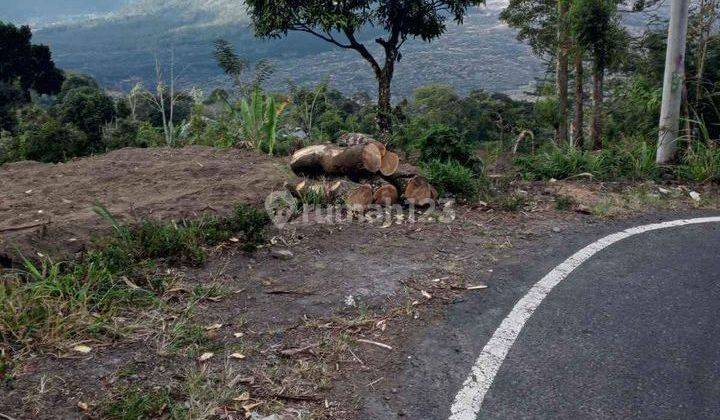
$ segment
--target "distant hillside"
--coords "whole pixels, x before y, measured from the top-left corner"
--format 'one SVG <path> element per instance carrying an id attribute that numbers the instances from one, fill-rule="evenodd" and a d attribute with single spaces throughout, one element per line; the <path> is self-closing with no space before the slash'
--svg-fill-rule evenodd
<path id="1" fill-rule="evenodd" d="M 85 22 L 45 27 L 36 32 L 36 40 L 50 45 L 58 63 L 62 68 L 91 74 L 109 88 L 127 89 L 138 79 L 152 81 L 154 56 L 174 50 L 178 69 L 182 69 L 185 84 L 211 87 L 223 78 L 212 57 L 212 41 L 219 37 L 231 40 L 242 54 L 252 59 L 268 58 L 275 62 L 278 71 L 271 81 L 272 88 L 283 89 L 288 79 L 301 83 L 319 81 L 327 77 L 339 88 L 347 92 L 366 91 L 372 94 L 375 86 L 366 63 L 352 51 L 343 51 L 305 34 L 291 34 L 287 39 L 275 40 L 254 39 L 242 1 L 237 0 L 141 0 L 110 16 Z M 463 26 L 452 26 L 445 36 L 430 44 L 419 41 L 409 42 L 405 47 L 404 57 L 398 68 L 395 90 L 399 95 L 409 95 L 416 87 L 431 83 L 452 84 L 462 91 L 479 88 L 510 93 L 520 92 L 542 73 L 542 66 L 525 45 L 516 42 L 514 32 L 498 22 L 498 15 L 504 3 L 491 1 L 487 7 L 474 9 Z M 372 34 L 366 34 L 366 42 L 374 47 Z"/>

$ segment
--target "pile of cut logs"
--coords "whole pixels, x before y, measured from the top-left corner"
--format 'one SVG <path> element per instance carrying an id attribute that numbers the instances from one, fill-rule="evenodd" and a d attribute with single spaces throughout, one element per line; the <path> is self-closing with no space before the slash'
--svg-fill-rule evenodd
<path id="1" fill-rule="evenodd" d="M 394 205 L 402 202 L 420 206 L 429 204 L 438 198 L 438 193 L 419 172 L 418 168 L 408 164 L 400 164 L 399 155 L 386 149 L 384 144 L 364 134 L 350 133 L 340 137 L 337 144 L 326 144 L 309 146 L 298 151 L 291 158 L 290 166 L 297 175 L 309 177 L 287 185 L 289 191 L 299 197 L 306 197 L 310 194 L 319 195 L 323 202 L 344 201 L 347 205 L 357 208 L 367 208 L 370 204 L 387 205 Z"/>

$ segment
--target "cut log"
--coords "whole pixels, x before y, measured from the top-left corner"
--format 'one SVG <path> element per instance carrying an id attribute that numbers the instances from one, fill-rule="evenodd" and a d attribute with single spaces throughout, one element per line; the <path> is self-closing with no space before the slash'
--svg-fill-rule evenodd
<path id="1" fill-rule="evenodd" d="M 333 175 L 344 175 L 356 178 L 377 173 L 380 169 L 382 164 L 382 156 L 376 144 L 368 143 L 345 148 L 341 148 L 334 145 L 316 145 L 307 147 L 298 151 L 292 156 L 290 164 L 292 170 L 299 175 L 318 175 L 322 174 Z"/>
<path id="2" fill-rule="evenodd" d="M 351 210 L 365 210 L 373 201 L 373 190 L 371 186 L 366 184 L 359 184 L 351 181 L 341 180 L 332 184 L 329 188 L 330 193 L 337 199 L 342 200 Z"/>
<path id="3" fill-rule="evenodd" d="M 360 145 L 369 144 L 375 144 L 383 157 L 387 152 L 385 144 L 376 140 L 372 137 L 368 135 L 360 133 L 345 133 L 340 136 L 337 143 L 342 146 L 349 147 Z"/>
<path id="4" fill-rule="evenodd" d="M 421 176 L 414 176 L 407 184 L 407 186 L 404 191 L 404 199 L 410 204 L 421 206 L 428 205 L 433 201 L 437 199 L 438 195 L 437 190 L 428 183 L 427 179 Z"/>
<path id="5" fill-rule="evenodd" d="M 418 167 L 405 163 L 399 164 L 394 173 L 390 175 L 385 175 L 385 178 L 391 181 L 395 179 L 404 178 L 411 178 L 420 175 L 420 171 Z"/>
<path id="6" fill-rule="evenodd" d="M 384 176 L 391 176 L 397 171 L 399 164 L 399 157 L 396 153 L 392 152 L 387 152 L 383 157 L 382 155 L 380 173 Z"/>
<path id="7" fill-rule="evenodd" d="M 373 199 L 374 204 L 389 206 L 399 203 L 399 196 L 397 188 L 393 185 L 389 183 L 385 183 L 376 190 L 374 194 Z"/>
<path id="8" fill-rule="evenodd" d="M 290 165 L 291 169 L 298 175 L 315 175 L 323 173 L 324 169 L 322 165 L 322 160 L 339 153 L 341 149 L 333 145 L 313 145 L 301 149 L 293 154 L 291 158 Z"/>
<path id="9" fill-rule="evenodd" d="M 345 175 L 353 177 L 368 175 L 377 173 L 380 169 L 382 161 L 382 157 L 379 150 L 375 144 L 364 144 L 337 150 L 329 150 L 321 159 L 321 164 L 326 174 L 331 175 Z"/>
<path id="10" fill-rule="evenodd" d="M 286 183 L 285 185 L 287 190 L 292 193 L 292 195 L 301 200 L 304 201 L 309 198 L 309 194 L 314 194 L 315 198 L 319 198 L 322 203 L 331 203 L 337 198 L 333 189 L 333 184 L 325 181 L 300 180 L 293 183 Z"/>

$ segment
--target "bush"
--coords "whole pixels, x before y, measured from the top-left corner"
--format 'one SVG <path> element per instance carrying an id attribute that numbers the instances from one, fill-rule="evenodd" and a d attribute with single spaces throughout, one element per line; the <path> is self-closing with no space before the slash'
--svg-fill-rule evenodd
<path id="1" fill-rule="evenodd" d="M 65 161 L 71 158 L 76 157 L 85 156 L 91 153 L 90 143 L 87 136 L 82 132 L 73 126 L 68 124 L 61 124 L 58 120 L 50 119 L 38 126 L 30 127 L 21 135 L 20 143 L 23 149 L 22 156 L 26 159 L 53 163 Z"/>
<path id="2" fill-rule="evenodd" d="M 4 163 L 19 161 L 25 159 L 25 153 L 24 146 L 21 142 L 19 137 L 13 136 L 10 132 L 4 131 L 0 131 L 0 165 Z"/>
<path id="3" fill-rule="evenodd" d="M 136 122 L 126 119 L 122 119 L 110 125 L 104 129 L 102 138 L 105 149 L 110 150 L 114 150 L 127 147 L 146 147 L 149 145 L 141 139 L 138 135 L 140 125 Z"/>
<path id="4" fill-rule="evenodd" d="M 104 125 L 112 121 L 115 116 L 115 108 L 114 101 L 106 94 L 102 91 L 91 87 L 81 87 L 70 91 L 65 94 L 62 100 L 57 106 L 56 111 L 60 120 L 64 123 L 69 123 L 74 125 L 87 134 L 95 146 L 99 146 Z"/>
<path id="5" fill-rule="evenodd" d="M 473 171 L 454 160 L 442 161 L 438 160 L 434 160 L 425 167 L 429 181 L 438 189 L 440 194 L 446 193 L 450 193 L 454 195 L 459 199 L 471 202 L 476 201 L 479 197 L 482 190 L 488 185 L 484 178 L 479 178 Z"/>
<path id="6" fill-rule="evenodd" d="M 238 206 L 231 216 L 223 218 L 213 217 L 205 217 L 195 221 L 186 221 L 167 223 L 156 221 L 145 221 L 135 228 L 120 224 L 104 207 L 96 207 L 95 211 L 111 224 L 115 231 L 115 235 L 99 244 L 102 251 L 94 255 L 114 270 L 121 271 L 150 260 L 161 259 L 172 264 L 185 264 L 197 266 L 203 264 L 207 257 L 204 246 L 217 244 L 229 240 L 234 234 L 243 234 L 247 250 L 253 250 L 263 239 L 264 228 L 269 222 L 268 216 L 263 212 L 247 206 Z"/>
<path id="7" fill-rule="evenodd" d="M 435 125 L 423 135 L 418 144 L 421 161 L 429 163 L 435 160 L 448 161 L 450 160 L 455 161 L 470 168 L 477 174 L 481 174 L 483 170 L 482 163 L 476 154 L 478 149 L 477 144 L 467 142 L 464 136 L 456 129 L 443 125 Z"/>

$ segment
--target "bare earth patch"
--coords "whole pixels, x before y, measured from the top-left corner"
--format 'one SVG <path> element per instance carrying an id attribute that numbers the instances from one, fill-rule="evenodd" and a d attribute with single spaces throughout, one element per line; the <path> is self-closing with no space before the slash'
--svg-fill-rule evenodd
<path id="1" fill-rule="evenodd" d="M 45 164 L 34 162 L 23 162 L 3 165 L 0 170 L 0 261 L 15 260 L 17 248 L 28 256 L 38 252 L 64 255 L 80 251 L 93 233 L 106 226 L 91 209 L 97 201 L 104 205 L 121 220 L 131 220 L 151 217 L 166 220 L 198 217 L 202 213 L 225 213 L 236 203 L 261 204 L 269 192 L 280 187 L 293 176 L 281 159 L 270 158 L 250 151 L 222 150 L 198 146 L 179 149 L 123 149 L 106 154 L 59 164 Z"/>
<path id="2" fill-rule="evenodd" d="M 49 352 L 29 355 L 15 365 L 0 387 L 0 413 L 16 418 L 119 418 L 114 408 L 132 406 L 141 395 L 150 398 L 148 416 L 167 417 L 181 413 L 192 418 L 240 418 L 277 413 L 292 418 L 356 418 L 367 398 L 392 395 L 398 384 L 395 376 L 407 360 L 408 345 L 426 329 L 444 323 L 447 306 L 494 286 L 493 268 L 539 244 L 549 235 L 594 223 L 605 217 L 622 217 L 658 210 L 685 210 L 698 207 L 717 208 L 717 192 L 710 188 L 699 190 L 703 201 L 695 203 L 684 188 L 643 184 L 552 183 L 511 183 L 507 192 L 521 197 L 510 212 L 499 203 L 457 208 L 453 223 L 407 223 L 406 219 L 385 227 L 379 223 L 357 222 L 341 225 L 310 224 L 270 231 L 271 243 L 254 253 L 243 252 L 240 245 L 228 243 L 215 248 L 204 268 L 172 268 L 176 281 L 161 298 L 162 306 L 150 311 L 131 313 L 117 319 L 117 338 L 83 343 L 93 350 L 85 355 L 71 349 L 75 342 Z M 290 176 L 280 161 L 248 152 L 190 148 L 178 150 L 126 150 L 56 166 L 25 163 L 0 167 L 2 228 L 47 220 L 46 228 L 2 232 L 3 247 L 14 241 L 31 251 L 50 245 L 60 253 L 74 252 L 102 224 L 90 209 L 96 198 L 126 219 L 192 217 L 207 211 L 225 212 L 238 202 L 259 203 Z M 557 200 L 564 196 L 573 196 L 573 207 L 558 211 Z"/>

